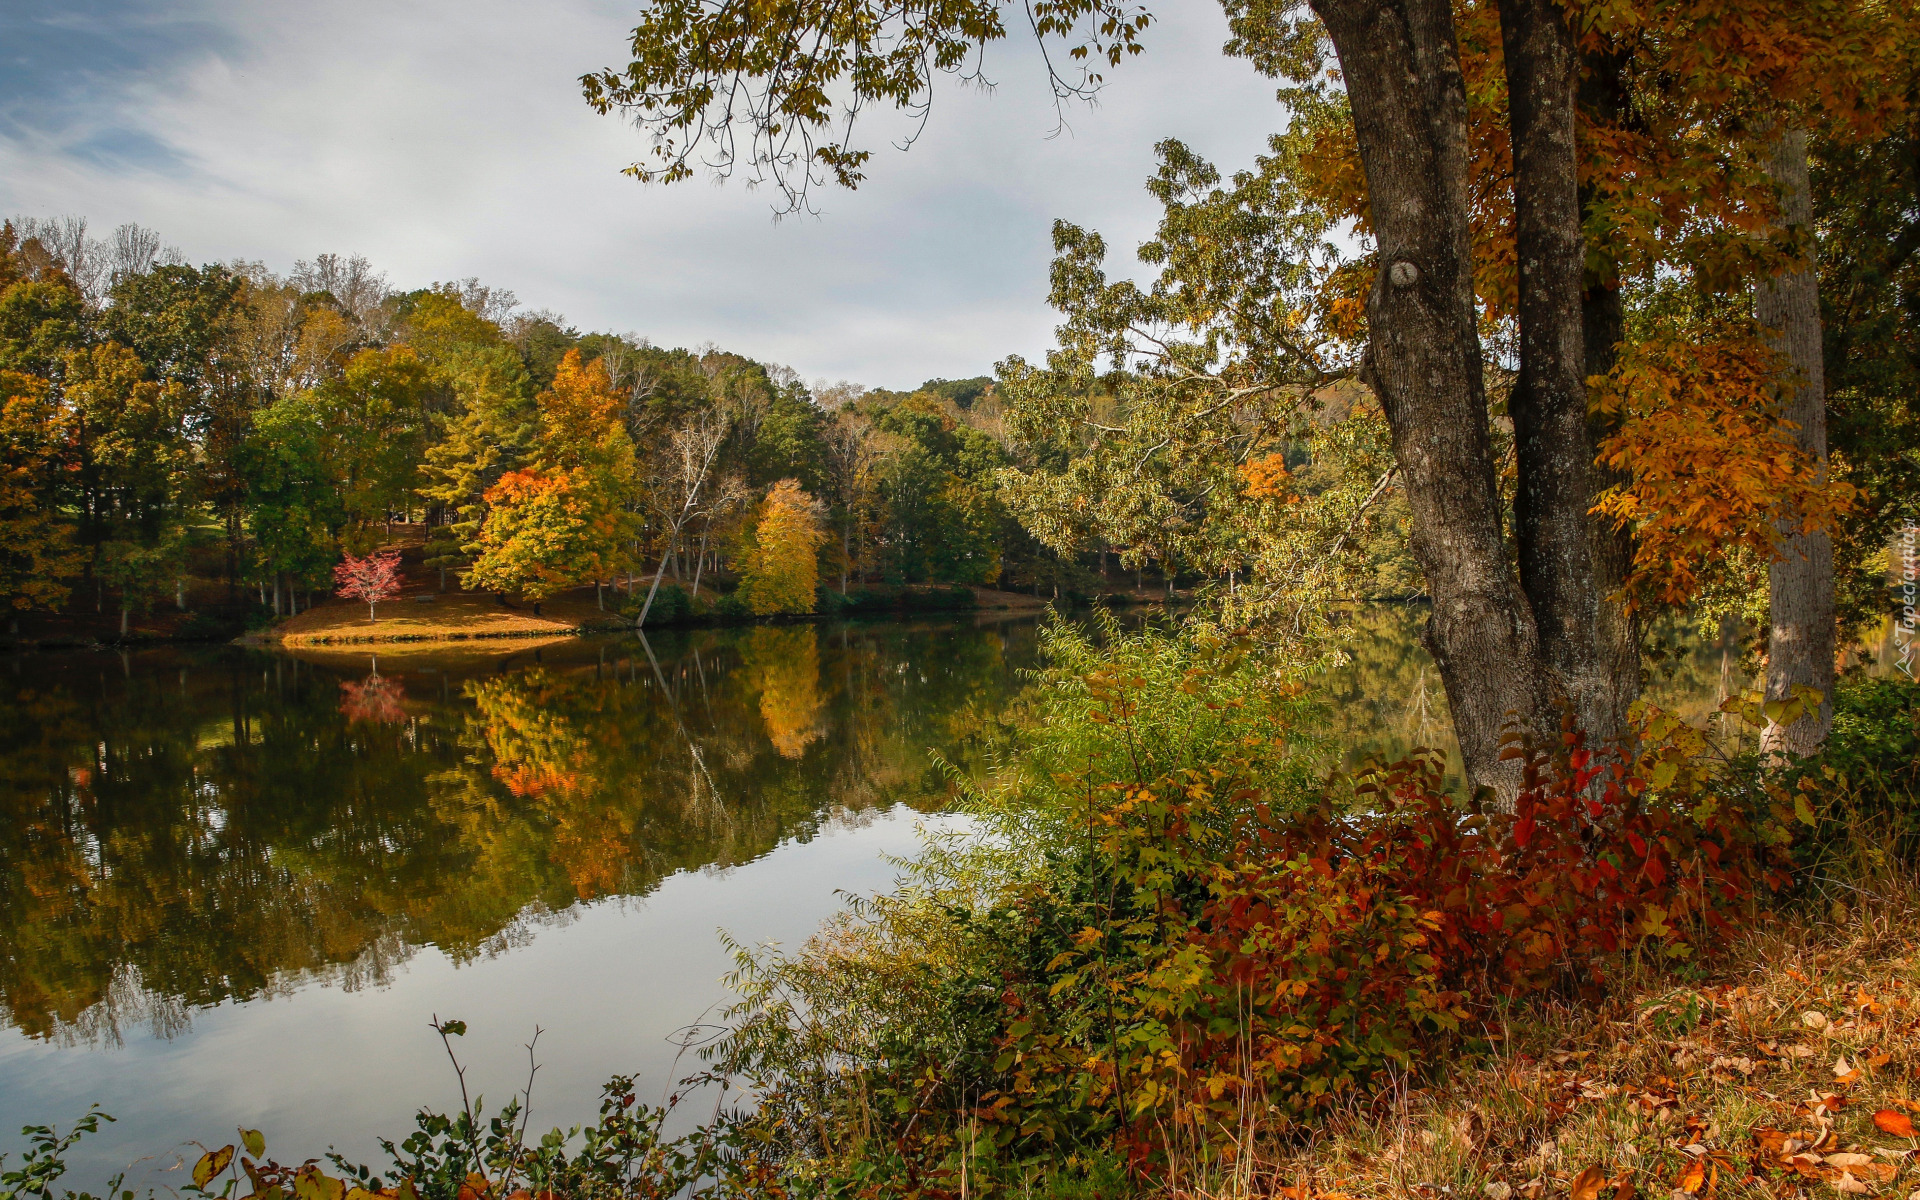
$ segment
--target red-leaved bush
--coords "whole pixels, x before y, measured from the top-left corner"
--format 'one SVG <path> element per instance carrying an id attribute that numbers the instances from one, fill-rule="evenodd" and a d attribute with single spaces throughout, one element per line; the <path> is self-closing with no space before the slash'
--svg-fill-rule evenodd
<path id="1" fill-rule="evenodd" d="M 1571 732 L 1553 752 L 1515 745 L 1507 753 L 1524 759 L 1524 785 L 1508 812 L 1444 792 L 1440 756 L 1422 755 L 1361 776 L 1351 805 L 1281 815 L 1233 786 L 1231 769 L 1090 789 L 1090 828 L 1099 832 L 1098 879 L 1085 928 L 1038 973 L 1008 979 L 1001 1089 L 984 1095 L 977 1114 L 1042 1131 L 1050 1113 L 1107 1111 L 1136 1161 L 1151 1161 L 1180 1144 L 1202 1151 L 1235 1142 L 1234 1128 L 1303 1116 L 1388 1069 L 1411 1070 L 1422 1050 L 1481 1027 L 1497 1005 L 1535 994 L 1594 995 L 1627 954 L 1682 958 L 1753 916 L 1787 878 L 1786 839 L 1777 822 L 1751 823 L 1747 805 L 1707 766 L 1692 730 L 1656 715 L 1634 751 L 1588 751 Z"/>

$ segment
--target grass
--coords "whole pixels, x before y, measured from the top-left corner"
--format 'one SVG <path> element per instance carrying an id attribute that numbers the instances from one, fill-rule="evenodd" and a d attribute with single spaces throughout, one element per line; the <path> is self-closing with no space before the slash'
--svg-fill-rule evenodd
<path id="1" fill-rule="evenodd" d="M 426 591 L 401 596 L 378 606 L 376 621 L 369 621 L 366 606 L 337 600 L 321 604 L 275 625 L 263 638 L 287 647 L 401 641 L 451 641 L 486 638 L 556 637 L 596 628 L 620 628 L 630 624 L 612 610 L 598 610 L 590 599 L 558 598 L 542 603 L 540 616 L 524 601 L 511 608 L 500 605 L 490 593 L 437 593 Z"/>
<path id="2" fill-rule="evenodd" d="M 1307 1137 L 1259 1139 L 1238 1172 L 1174 1186 L 1171 1193 L 1189 1199 L 1272 1194 L 1294 1200 L 1381 1197 L 1614 1200 L 1820 1196 L 1909 1196 L 1920 1190 L 1914 1140 L 1882 1129 L 1920 1115 L 1914 1096 L 1920 1063 L 1920 911 L 1910 899 L 1851 910 L 1824 922 L 1778 920 L 1734 945 L 1693 984 L 1625 987 L 1604 1007 L 1532 1007 L 1486 1033 L 1494 1051 L 1442 1082 L 1421 1088 L 1402 1087 L 1338 1114 Z"/>

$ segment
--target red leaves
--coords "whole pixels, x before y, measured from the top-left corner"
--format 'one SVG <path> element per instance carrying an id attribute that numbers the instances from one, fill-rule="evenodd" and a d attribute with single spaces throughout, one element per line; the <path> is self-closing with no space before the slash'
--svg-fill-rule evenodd
<path id="1" fill-rule="evenodd" d="M 401 589 L 400 554 L 399 550 L 385 550 L 360 558 L 348 554 L 334 569 L 338 596 L 370 604 L 370 614 L 374 605 L 399 594 Z"/>
<path id="2" fill-rule="evenodd" d="M 1161 1153 L 1165 1128 L 1181 1122 L 1231 1122 L 1249 1095 L 1305 1113 L 1335 1103 L 1384 1069 L 1405 1066 L 1501 999 L 1551 989 L 1602 989 L 1608 956 L 1640 944 L 1679 955 L 1741 918 L 1743 899 L 1768 888 L 1780 859 L 1746 827 L 1741 802 L 1715 792 L 1713 778 L 1671 728 L 1650 728 L 1638 756 L 1610 748 L 1591 752 L 1569 734 L 1557 757 L 1515 746 L 1525 781 L 1511 813 L 1464 807 L 1443 788 L 1445 764 L 1434 756 L 1415 758 L 1361 777 L 1358 805 L 1279 814 L 1266 805 L 1220 805 L 1209 779 L 1192 772 L 1148 784 L 1107 785 L 1098 818 L 1102 864 L 1133 898 L 1130 907 L 1099 917 L 1095 934 L 1062 953 L 1037 977 L 1010 988 L 1004 1049 L 1030 1106 L 1046 1095 L 1130 1097 L 1123 1138 L 1142 1159 Z M 1121 1010 L 1060 1008 L 1097 979 Z M 1710 1190 L 1715 1166 L 1705 1165 L 1701 1186 Z"/>

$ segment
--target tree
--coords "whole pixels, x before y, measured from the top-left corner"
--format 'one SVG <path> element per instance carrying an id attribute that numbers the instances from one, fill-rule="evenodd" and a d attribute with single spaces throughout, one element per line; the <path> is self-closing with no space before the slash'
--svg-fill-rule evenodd
<path id="1" fill-rule="evenodd" d="M 743 571 L 740 592 L 750 610 L 758 615 L 811 612 L 815 606 L 818 583 L 817 553 L 825 538 L 816 501 L 792 479 L 777 481 L 764 500 Z"/>
<path id="2" fill-rule="evenodd" d="M 51 474 L 56 467 L 60 448 L 57 418 L 44 380 L 10 371 L 0 371 L 0 605 L 6 609 L 11 629 L 17 632 L 17 614 L 35 607 L 57 609 L 63 606 L 70 590 L 64 578 L 78 569 L 83 557 L 71 539 L 71 526 L 54 507 Z"/>
<path id="3" fill-rule="evenodd" d="M 357 530 L 369 531 L 388 522 L 414 499 L 418 466 L 444 382 L 409 346 L 362 350 L 346 363 L 340 375 L 275 403 L 269 409 L 290 408 L 308 412 L 323 456 L 339 489 L 339 503 Z"/>
<path id="4" fill-rule="evenodd" d="M 847 595 L 849 576 L 856 566 L 856 538 L 866 526 L 875 496 L 878 469 L 883 458 L 880 442 L 875 438 L 871 419 L 851 403 L 844 403 L 836 407 L 822 428 L 821 463 L 833 524 L 841 539 L 838 560 L 841 595 Z"/>
<path id="5" fill-rule="evenodd" d="M 379 602 L 393 598 L 401 592 L 400 554 L 399 550 L 383 550 L 359 558 L 348 553 L 333 570 L 337 586 L 336 595 L 368 603 L 370 624 L 377 622 L 376 607 Z"/>
<path id="6" fill-rule="evenodd" d="M 1311 150 L 1347 201 L 1330 214 L 1359 222 L 1372 252 L 1352 277 L 1349 335 L 1367 346 L 1359 369 L 1390 427 L 1413 546 L 1434 605 L 1426 640 L 1442 671 L 1470 776 L 1511 795 L 1516 768 L 1500 756 L 1501 730 L 1510 719 L 1546 736 L 1566 703 L 1593 737 L 1611 735 L 1637 685 L 1636 628 L 1620 598 L 1626 543 L 1592 511 L 1609 481 L 1593 465 L 1604 428 L 1589 422 L 1585 379 L 1608 372 L 1619 350 L 1619 267 L 1653 279 L 1679 261 L 1721 293 L 1779 259 L 1749 236 L 1768 207 L 1740 117 L 1766 114 L 1757 94 L 1792 97 L 1823 91 L 1850 105 L 1873 52 L 1849 6 L 1634 4 L 1563 8 L 1552 0 L 1453 5 L 1446 0 L 1234 0 L 1232 51 L 1286 82 L 1298 129 L 1336 135 Z M 684 179 L 697 147 L 722 174 L 743 160 L 776 177 L 793 207 L 815 181 L 857 185 L 868 154 L 847 141 L 853 115 L 871 102 L 923 107 L 933 71 L 971 71 L 970 51 L 1006 35 L 995 2 L 921 8 L 798 2 L 770 15 L 744 3 L 677 0 L 651 7 L 632 37 L 632 62 L 582 79 L 588 101 L 602 112 L 621 109 L 657 134 L 655 162 L 628 168 L 639 179 Z M 1481 344 L 1481 318 L 1517 324 L 1518 380 L 1506 400 L 1515 433 L 1517 574 L 1509 564 Z M 1079 35 L 1075 59 L 1113 64 L 1137 50 L 1144 11 L 1070 0 L 1031 9 L 1038 36 Z M 1848 86 L 1821 88 L 1806 69 L 1827 46 L 1843 53 Z M 1584 152 L 1580 112 L 1614 123 L 1588 127 Z M 1608 107 L 1609 86 L 1627 99 Z"/>
<path id="7" fill-rule="evenodd" d="M 338 532 L 348 523 L 347 497 L 326 451 L 326 437 L 314 409 L 295 400 L 269 406 L 259 414 L 249 435 L 245 465 L 247 504 L 245 521 L 259 569 L 272 581 L 272 603 L 275 614 L 281 613 L 283 587 L 291 599 L 296 584 L 323 581 L 335 557 Z"/>
<path id="8" fill-rule="evenodd" d="M 665 533 L 661 558 L 635 625 L 643 627 L 686 524 L 702 511 L 701 496 L 733 424 L 733 411 L 717 405 L 698 411 L 672 433 L 651 466 L 649 494 L 654 512 Z"/>
<path id="9" fill-rule="evenodd" d="M 1796 688 L 1810 687 L 1822 693 L 1820 704 L 1789 725 L 1769 724 L 1762 742 L 1772 751 L 1803 755 L 1816 750 L 1832 728 L 1836 641 L 1833 545 L 1828 528 L 1790 520 L 1779 531 L 1779 544 L 1769 570 L 1769 637 L 1765 690 L 1768 700 L 1791 700 Z M 1817 265 L 1805 259 L 1762 285 L 1756 298 L 1756 316 L 1786 359 L 1789 376 L 1782 384 L 1781 415 L 1794 426 L 1796 446 L 1824 473 L 1827 457 L 1826 400 Z M 1809 244 L 1812 213 L 1807 130 L 1790 126 L 1777 135 L 1768 165 L 1781 194 L 1781 219 L 1789 235 Z"/>
<path id="10" fill-rule="evenodd" d="M 435 555 L 430 564 L 443 570 L 468 563 L 475 552 L 487 512 L 486 494 L 507 474 L 529 465 L 539 436 L 540 416 L 527 371 L 510 349 L 483 341 L 461 344 L 439 326 L 428 326 L 423 356 L 448 372 L 454 395 L 454 412 L 434 415 L 434 437 L 422 456 L 420 494 L 428 501 L 434 519 L 449 532 L 434 538 Z M 498 329 L 487 324 L 477 333 L 462 319 L 444 322 L 465 335 L 498 337 Z"/>
<path id="11" fill-rule="evenodd" d="M 131 615 L 137 611 L 144 611 L 178 579 L 182 546 L 176 538 L 150 544 L 131 539 L 111 539 L 98 547 L 95 569 L 101 580 L 118 591 L 120 612 L 119 635 L 124 638 L 129 635 Z"/>
<path id="12" fill-rule="evenodd" d="M 488 512 L 475 547 L 477 556 L 462 578 L 464 587 L 519 593 L 539 604 L 545 598 L 589 581 L 610 578 L 617 566 L 625 520 L 613 497 L 596 488 L 585 474 L 530 469 L 507 473 L 485 495 Z"/>

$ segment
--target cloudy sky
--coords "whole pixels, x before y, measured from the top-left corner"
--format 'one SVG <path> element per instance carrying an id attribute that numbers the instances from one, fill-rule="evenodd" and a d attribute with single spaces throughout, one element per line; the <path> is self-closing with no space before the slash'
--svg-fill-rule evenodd
<path id="1" fill-rule="evenodd" d="M 645 148 L 638 133 L 585 107 L 575 81 L 582 72 L 619 63 L 638 0 L 27 0 L 0 3 L 0 215 L 85 215 L 99 233 L 128 220 L 155 228 L 195 262 L 246 257 L 280 271 L 321 251 L 366 255 L 401 288 L 470 275 L 515 292 L 525 307 L 555 309 L 580 328 L 632 332 L 666 345 L 716 344 L 817 377 L 896 387 L 984 372 L 1008 353 L 1043 353 L 1055 319 L 1044 303 L 1050 222 L 1058 216 L 1104 231 L 1125 272 L 1155 213 L 1143 187 L 1157 139 L 1179 136 L 1228 169 L 1248 163 L 1281 119 L 1269 84 L 1219 53 L 1226 27 L 1214 4 L 1163 5 L 1146 54 L 1115 71 L 1097 107 L 1073 109 L 1060 137 L 1035 51 L 1015 38 L 988 52 L 991 94 L 942 85 L 926 135 L 906 154 L 884 146 L 898 126 L 875 120 L 862 135 L 878 152 L 861 190 L 819 192 L 820 216 L 774 220 L 772 191 L 701 181 L 645 188 L 618 173 Z"/>

